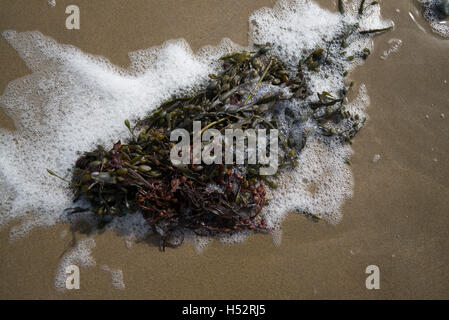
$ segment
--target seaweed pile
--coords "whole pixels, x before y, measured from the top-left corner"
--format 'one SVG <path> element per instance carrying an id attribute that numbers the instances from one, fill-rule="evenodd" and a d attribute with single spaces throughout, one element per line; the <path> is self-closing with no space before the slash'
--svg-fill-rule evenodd
<path id="1" fill-rule="evenodd" d="M 71 184 L 76 200 L 81 197 L 89 200 L 102 228 L 112 217 L 140 211 L 146 220 L 161 237 L 161 246 L 174 246 L 182 242 L 183 229 L 189 229 L 201 236 L 215 235 L 219 232 L 236 232 L 246 230 L 267 231 L 266 222 L 258 216 L 266 202 L 265 186 L 276 187 L 270 177 L 260 175 L 259 164 L 239 165 L 235 164 L 187 165 L 175 166 L 170 159 L 170 151 L 174 144 L 170 140 L 170 133 L 175 129 L 184 128 L 192 134 L 193 121 L 201 121 L 203 129 L 214 128 L 223 133 L 225 129 L 278 129 L 278 124 L 273 114 L 276 104 L 289 98 L 304 98 L 307 93 L 306 84 L 300 68 L 295 76 L 290 78 L 281 61 L 269 54 L 269 46 L 261 46 L 254 52 L 244 51 L 230 54 L 221 58 L 222 72 L 210 75 L 211 80 L 205 88 L 190 96 L 176 98 L 163 104 L 146 118 L 138 121 L 133 128 L 127 119 L 125 123 L 132 136 L 125 145 L 118 141 L 109 152 L 101 146 L 90 152 L 86 152 L 77 160 Z M 279 163 L 286 167 L 296 165 L 297 152 L 289 139 L 282 139 Z M 254 91 L 266 84 L 282 89 L 274 94 L 269 93 L 257 98 Z M 288 92 L 288 98 L 280 92 Z"/>
<path id="2" fill-rule="evenodd" d="M 171 130 L 182 128 L 193 134 L 193 121 L 200 121 L 204 129 L 214 128 L 222 133 L 227 129 L 279 129 L 279 170 L 288 170 L 299 165 L 297 159 L 306 142 L 307 134 L 303 133 L 302 138 L 292 137 L 283 120 L 287 114 L 297 125 L 312 119 L 320 135 L 337 137 L 344 143 L 349 143 L 366 121 L 345 108 L 346 97 L 353 84 L 345 85 L 341 88 L 337 97 L 327 92 L 310 92 L 307 75 L 335 62 L 329 58 L 329 47 L 339 45 L 342 57 L 348 45 L 346 41 L 353 32 L 363 36 L 391 29 L 360 30 L 358 23 L 349 26 L 330 42 L 328 48 L 318 48 L 306 54 L 295 67 L 287 66 L 277 57 L 270 53 L 270 44 L 255 45 L 253 51 L 234 52 L 220 58 L 218 73 L 209 75 L 210 81 L 195 92 L 165 102 L 158 108 L 132 126 L 129 120 L 124 120 L 131 136 L 123 143 L 119 140 L 109 151 L 100 145 L 94 150 L 83 154 L 76 162 L 70 185 L 76 200 L 85 199 L 90 203 L 91 209 L 74 208 L 74 211 L 86 211 L 93 212 L 98 222 L 98 227 L 102 228 L 115 217 L 135 213 L 142 214 L 147 222 L 160 237 L 162 250 L 167 246 L 177 246 L 183 242 L 185 230 L 190 230 L 200 236 L 212 236 L 222 233 L 231 233 L 249 230 L 264 232 L 271 231 L 260 213 L 267 202 L 266 188 L 276 188 L 275 176 L 264 176 L 259 173 L 260 164 L 202 164 L 174 165 L 170 159 L 170 151 L 174 144 L 170 139 Z M 365 48 L 353 56 L 345 57 L 348 61 L 367 58 L 371 51 Z M 303 111 L 299 116 L 288 107 L 290 103 L 300 104 Z"/>

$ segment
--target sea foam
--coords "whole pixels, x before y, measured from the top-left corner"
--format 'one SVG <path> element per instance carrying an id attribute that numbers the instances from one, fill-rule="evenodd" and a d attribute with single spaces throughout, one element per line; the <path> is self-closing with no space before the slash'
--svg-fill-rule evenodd
<path id="1" fill-rule="evenodd" d="M 135 120 L 146 115 L 171 96 L 182 94 L 207 84 L 208 74 L 215 72 L 217 58 L 232 51 L 244 49 L 225 38 L 218 46 L 206 46 L 194 54 L 185 40 L 171 40 L 158 47 L 129 53 L 131 64 L 127 70 L 112 65 L 106 58 L 89 55 L 72 46 L 60 44 L 37 31 L 27 32 L 4 31 L 3 36 L 17 52 L 31 70 L 31 74 L 10 82 L 0 99 L 3 109 L 14 121 L 16 130 L 0 129 L 0 198 L 1 203 L 0 226 L 20 218 L 22 224 L 11 229 L 11 239 L 23 236 L 33 227 L 51 225 L 68 219 L 63 210 L 72 206 L 72 198 L 66 184 L 45 172 L 48 168 L 69 179 L 73 165 L 80 151 L 90 150 L 98 144 L 110 146 L 119 139 L 127 139 L 128 133 L 122 122 L 126 119 Z M 331 223 L 338 223 L 341 218 L 341 206 L 346 199 L 352 196 L 353 181 L 351 172 L 346 163 L 352 152 L 351 147 L 335 139 L 314 135 L 314 123 L 305 123 L 305 129 L 310 131 L 309 139 L 299 158 L 299 165 L 296 170 L 282 173 L 278 179 L 279 189 L 270 193 L 271 203 L 263 210 L 268 225 L 278 230 L 283 219 L 288 212 L 296 211 L 312 213 Z M 362 18 L 357 13 L 360 1 L 346 2 L 345 15 L 330 12 L 307 0 L 285 1 L 281 0 L 274 7 L 257 10 L 250 17 L 249 48 L 255 43 L 271 43 L 275 54 L 284 60 L 291 70 L 312 50 L 323 47 L 342 30 L 344 25 L 358 22 L 363 30 L 389 27 L 392 23 L 381 19 L 379 5 L 368 6 Z M 351 61 L 339 55 L 340 48 L 330 47 L 328 51 L 335 67 L 306 75 L 312 91 L 326 91 L 336 94 L 344 84 L 343 71 L 352 69 L 361 63 L 361 58 Z M 109 227 L 129 237 L 142 238 L 148 230 L 143 218 L 138 214 L 115 219 Z M 368 37 L 355 34 L 348 40 L 347 56 L 364 48 L 372 49 L 372 40 Z M 364 117 L 369 100 L 366 89 L 362 84 L 358 97 L 349 104 L 348 108 Z M 229 243 L 244 240 L 248 233 L 228 237 L 220 235 L 219 240 Z M 200 249 L 211 239 L 201 239 L 186 235 Z M 287 128 L 288 122 L 279 124 Z M 300 108 L 292 104 L 291 108 Z"/>
<path id="2" fill-rule="evenodd" d="M 443 20 L 442 18 L 442 14 L 439 7 L 443 5 L 443 1 L 439 0 L 418 0 L 424 7 L 424 18 L 428 21 L 433 32 L 434 32 L 442 37 L 447 38 L 449 37 L 449 19 Z M 448 4 L 445 4 L 447 10 Z"/>

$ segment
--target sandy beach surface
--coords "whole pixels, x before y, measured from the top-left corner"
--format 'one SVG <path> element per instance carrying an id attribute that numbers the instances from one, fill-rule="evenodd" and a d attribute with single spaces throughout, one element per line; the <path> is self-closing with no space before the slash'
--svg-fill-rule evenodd
<path id="1" fill-rule="evenodd" d="M 359 299 L 449 299 L 449 155 L 449 41 L 434 34 L 422 16 L 415 14 L 419 4 L 411 0 L 385 0 L 381 2 L 383 16 L 395 22 L 395 30 L 375 37 L 375 49 L 370 58 L 351 75 L 357 86 L 365 82 L 371 101 L 368 111 L 369 120 L 353 143 L 354 155 L 351 160 L 355 183 L 353 198 L 344 203 L 342 222 L 336 226 L 311 222 L 298 214 L 290 214 L 284 222 L 281 246 L 275 246 L 270 235 L 255 234 L 243 243 L 230 246 L 214 242 L 198 255 L 189 243 L 162 253 L 154 243 L 136 243 L 129 249 L 123 239 L 110 231 L 95 237 L 96 247 L 92 250 L 97 266 L 81 269 L 81 289 L 61 292 L 54 289 L 54 278 L 61 256 L 71 245 L 72 237 L 70 233 L 61 240 L 61 233 L 70 229 L 65 225 L 34 229 L 26 238 L 8 242 L 9 225 L 0 230 L 0 299 L 132 298 L 137 299 Z M 248 18 L 252 11 L 265 6 L 273 7 L 275 0 L 145 0 L 126 1 L 120 0 L 70 1 L 56 0 L 56 7 L 48 6 L 47 1 L 3 0 L 0 5 L 0 31 L 11 29 L 19 31 L 38 30 L 62 43 L 72 44 L 85 52 L 106 57 L 114 64 L 125 68 L 129 63 L 127 52 L 160 44 L 169 39 L 185 38 L 194 50 L 209 44 L 217 44 L 224 36 L 242 45 L 247 44 Z M 10 81 L 30 73 L 24 63 L 4 39 L 0 37 L 0 88 L 2 92 Z M 75 2 L 81 10 L 81 30 L 66 30 L 65 25 L 65 7 Z M 370 265 L 380 266 L 380 290 L 367 290 L 365 286 L 365 268 Z M 100 268 L 105 265 L 122 271 L 126 289 L 117 290 L 112 287 L 110 274 Z M 402 39 L 402 46 L 384 60 L 380 56 L 392 47 L 390 39 Z M 0 108 L 0 125 L 14 131 L 13 123 Z M 336 9 L 336 1 L 318 1 L 332 10 Z M 413 13 L 423 32 L 410 17 L 409 12 Z"/>

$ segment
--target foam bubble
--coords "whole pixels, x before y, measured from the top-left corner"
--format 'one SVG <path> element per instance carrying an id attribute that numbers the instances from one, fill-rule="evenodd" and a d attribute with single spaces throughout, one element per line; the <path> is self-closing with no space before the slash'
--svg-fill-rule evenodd
<path id="1" fill-rule="evenodd" d="M 109 267 L 105 265 L 104 265 L 99 268 L 104 271 L 110 273 L 112 284 L 113 288 L 119 290 L 124 290 L 125 288 L 125 284 L 123 278 L 123 274 L 122 270 L 118 269 L 112 269 Z"/>
<path id="2" fill-rule="evenodd" d="M 73 165 L 78 156 L 77 151 L 91 150 L 97 144 L 111 146 L 119 137 L 126 138 L 128 133 L 123 123 L 124 119 L 134 120 L 144 116 L 173 95 L 178 95 L 202 86 L 208 81 L 208 74 L 215 71 L 217 58 L 240 48 L 226 38 L 217 46 L 204 47 L 194 54 L 185 40 L 170 40 L 160 46 L 130 53 L 131 66 L 126 70 L 113 65 L 105 58 L 89 55 L 72 46 L 60 44 L 36 31 L 26 32 L 4 31 L 3 36 L 17 51 L 33 73 L 9 83 L 0 101 L 6 112 L 15 122 L 16 130 L 0 129 L 0 198 L 1 204 L 0 225 L 21 218 L 22 224 L 11 230 L 11 238 L 21 237 L 32 228 L 69 220 L 63 211 L 72 205 L 70 192 L 65 183 L 47 174 L 46 167 L 69 179 Z M 300 165 L 297 169 L 280 174 L 280 189 L 273 192 L 271 204 L 263 212 L 269 225 L 279 231 L 279 225 L 288 211 L 311 212 L 332 223 L 337 223 L 341 218 L 340 208 L 345 199 L 352 195 L 352 176 L 346 162 L 351 153 L 351 148 L 332 138 L 325 138 L 315 134 L 316 124 L 310 121 L 295 127 L 286 119 L 279 125 L 297 139 L 306 131 L 310 136 L 300 156 Z M 391 24 L 381 19 L 379 5 L 368 6 L 362 18 L 357 15 L 359 0 L 346 3 L 346 15 L 330 12 L 307 0 L 280 0 L 273 9 L 266 8 L 255 11 L 250 18 L 250 44 L 270 42 L 273 46 L 274 53 L 283 59 L 292 71 L 299 60 L 318 47 L 324 47 L 349 25 L 358 22 L 363 29 L 381 29 Z M 361 63 L 362 59 L 349 60 L 348 57 L 364 48 L 373 49 L 371 38 L 354 33 L 349 38 L 345 56 L 340 55 L 340 46 L 326 48 L 333 67 L 325 67 L 319 72 L 306 74 L 311 90 L 316 92 L 325 90 L 336 95 L 344 83 L 343 71 L 352 69 Z M 141 215 L 132 214 L 114 220 L 108 227 L 130 239 L 144 237 L 149 231 Z M 347 107 L 364 118 L 365 106 L 370 103 L 365 89 L 362 85 L 358 98 Z M 194 237 L 188 234 L 185 238 L 193 243 L 200 251 L 211 239 Z M 231 237 L 219 236 L 220 241 L 227 243 L 243 241 L 249 233 L 239 233 Z M 301 114 L 301 105 L 297 102 L 287 106 Z M 260 92 L 271 89 L 261 85 Z M 82 216 L 74 215 L 70 219 Z"/>
<path id="3" fill-rule="evenodd" d="M 424 7 L 424 17 L 429 23 L 433 31 L 439 35 L 445 38 L 449 37 L 449 20 L 443 20 L 442 13 L 440 12 L 440 8 L 444 8 L 447 18 L 447 13 L 449 9 L 449 3 L 445 0 L 418 0 Z"/>

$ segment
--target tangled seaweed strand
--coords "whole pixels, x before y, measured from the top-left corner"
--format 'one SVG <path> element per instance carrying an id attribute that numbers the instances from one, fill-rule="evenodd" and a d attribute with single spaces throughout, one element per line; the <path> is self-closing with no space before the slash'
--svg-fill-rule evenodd
<path id="1" fill-rule="evenodd" d="M 132 128 L 129 121 L 124 121 L 132 136 L 124 145 L 119 141 L 108 151 L 101 146 L 92 151 L 84 153 L 77 161 L 70 186 L 75 194 L 75 201 L 81 198 L 88 200 L 101 228 L 115 217 L 140 212 L 154 231 L 160 235 L 162 250 L 167 246 L 177 246 L 183 242 L 185 230 L 190 230 L 201 236 L 212 236 L 222 232 L 229 233 L 251 230 L 264 232 L 269 231 L 266 222 L 259 214 L 267 202 L 266 187 L 276 188 L 276 184 L 268 177 L 259 175 L 260 164 L 235 165 L 223 164 L 174 166 L 170 160 L 170 150 L 174 144 L 170 140 L 171 130 L 184 127 L 192 135 L 194 121 L 201 121 L 203 129 L 214 128 L 223 134 L 225 129 L 279 129 L 277 112 L 284 101 L 303 101 L 323 136 L 336 136 L 349 143 L 365 122 L 345 109 L 344 100 L 351 86 L 342 88 L 340 97 L 335 98 L 327 92 L 317 93 L 318 98 L 315 102 L 307 86 L 306 72 L 318 72 L 321 66 L 332 64 L 325 49 L 318 48 L 301 61 L 296 70 L 287 70 L 281 60 L 271 55 L 269 45 L 256 45 L 253 52 L 236 52 L 220 58 L 221 73 L 209 75 L 211 81 L 194 95 L 179 97 L 164 103 L 147 117 L 139 121 Z M 304 146 L 306 138 L 299 142 L 280 135 L 279 168 L 296 167 L 299 153 Z M 374 30 L 360 31 L 355 24 L 332 41 L 345 49 L 347 36 L 356 30 L 361 34 L 380 32 L 385 30 Z M 337 131 L 326 125 L 344 121 L 349 129 Z M 370 52 L 365 48 L 356 58 L 366 59 Z M 258 92 L 262 87 L 269 88 L 262 97 Z"/>
<path id="2" fill-rule="evenodd" d="M 109 152 L 99 145 L 95 151 L 87 152 L 77 160 L 73 177 L 72 184 L 76 199 L 83 197 L 89 201 L 99 217 L 99 226 L 103 227 L 114 216 L 123 215 L 140 210 L 147 221 L 161 237 L 162 247 L 182 242 L 179 238 L 183 229 L 189 229 L 202 236 L 214 235 L 220 232 L 236 232 L 246 230 L 267 231 L 266 221 L 256 218 L 266 203 L 266 193 L 264 181 L 273 186 L 273 182 L 259 175 L 259 165 L 240 166 L 219 164 L 174 166 L 170 160 L 170 150 L 173 144 L 170 140 L 170 132 L 177 128 L 184 128 L 191 132 L 193 121 L 200 120 L 206 128 L 213 127 L 221 132 L 232 127 L 244 130 L 249 128 L 264 129 L 277 128 L 277 123 L 271 115 L 271 107 L 283 98 L 280 94 L 266 95 L 256 100 L 251 99 L 254 92 L 262 82 L 288 86 L 292 92 L 304 95 L 306 90 L 300 72 L 295 79 L 289 80 L 282 62 L 274 57 L 267 56 L 268 47 L 261 47 L 256 53 L 242 52 L 229 55 L 221 58 L 223 70 L 219 75 L 210 75 L 211 81 L 207 87 L 193 96 L 178 98 L 164 103 L 148 117 L 138 122 L 135 128 L 131 128 L 130 123 L 125 121 L 133 137 L 126 145 L 118 141 Z M 286 145 L 281 161 L 293 163 L 296 159 L 296 152 Z M 133 135 L 137 128 L 140 134 Z"/>

